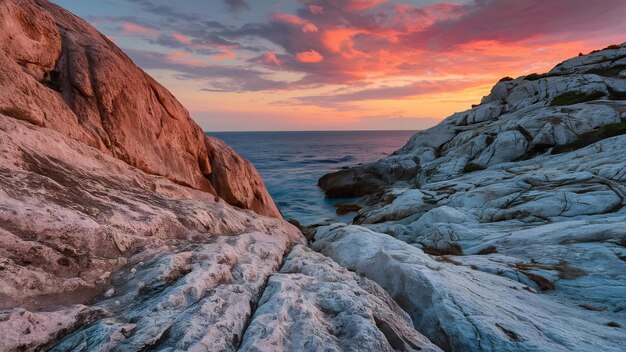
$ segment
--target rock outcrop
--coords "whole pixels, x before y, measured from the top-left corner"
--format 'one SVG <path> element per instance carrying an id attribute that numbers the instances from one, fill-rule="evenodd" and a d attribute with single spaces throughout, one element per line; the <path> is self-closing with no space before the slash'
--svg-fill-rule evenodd
<path id="1" fill-rule="evenodd" d="M 0 113 L 42 127 L 51 129 L 115 157 L 147 173 L 165 177 L 176 183 L 212 193 L 223 198 L 232 205 L 251 209 L 263 215 L 281 217 L 253 166 L 219 141 L 206 136 L 198 125 L 191 119 L 187 110 L 165 89 L 140 69 L 113 43 L 81 19 L 46 0 L 1 0 L 0 5 L 0 88 Z"/>
<path id="2" fill-rule="evenodd" d="M 297 228 L 283 220 L 254 168 L 220 140 L 207 138 L 172 95 L 132 63 L 116 46 L 80 19 L 44 0 L 0 0 L 0 233 L 0 351 L 249 351 L 312 350 L 441 351 L 414 328 L 411 319 L 378 284 L 348 271 L 329 259 L 304 247 L 305 238 Z"/>
<path id="3" fill-rule="evenodd" d="M 562 62 L 547 74 L 500 80 L 480 105 L 447 118 L 436 127 L 417 133 L 402 149 L 379 162 L 331 174 L 320 181 L 329 196 L 366 195 L 366 205 L 354 219 L 354 225 L 333 225 L 318 229 L 313 248 L 381 285 L 412 318 L 417 330 L 446 351 L 621 351 L 626 345 L 626 232 L 623 225 L 626 218 L 626 43 Z"/>
<path id="4" fill-rule="evenodd" d="M 380 286 L 372 281 L 350 272 L 330 259 L 303 246 L 297 246 L 289 255 L 280 272 L 272 276 L 244 337 L 242 349 L 248 351 L 307 351 L 322 350 L 347 351 L 440 351 L 440 349 L 414 330 L 411 319 L 389 296 Z"/>

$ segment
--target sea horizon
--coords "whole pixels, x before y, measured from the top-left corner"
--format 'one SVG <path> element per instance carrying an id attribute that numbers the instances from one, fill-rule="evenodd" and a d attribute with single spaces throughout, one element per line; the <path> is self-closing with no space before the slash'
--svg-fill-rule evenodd
<path id="1" fill-rule="evenodd" d="M 216 133 L 267 133 L 290 132 L 353 132 L 418 132 L 424 129 L 347 129 L 345 130 L 229 130 L 223 131 L 215 130 L 203 130 L 205 134 Z"/>
<path id="2" fill-rule="evenodd" d="M 351 222 L 356 213 L 350 213 L 340 216 L 336 215 L 336 206 L 340 203 L 357 201 L 349 198 L 327 199 L 323 191 L 317 185 L 318 179 L 327 174 L 352 166 L 376 161 L 389 155 L 406 144 L 416 131 L 410 130 L 376 130 L 354 131 L 334 130 L 336 131 L 254 131 L 204 132 L 208 135 L 222 140 L 242 156 L 251 162 L 260 174 L 270 194 L 285 218 L 293 218 L 306 225 L 331 220 Z"/>

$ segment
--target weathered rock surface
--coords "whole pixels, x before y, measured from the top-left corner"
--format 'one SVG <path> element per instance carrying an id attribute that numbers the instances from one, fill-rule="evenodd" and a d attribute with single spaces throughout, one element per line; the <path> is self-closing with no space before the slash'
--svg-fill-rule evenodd
<path id="1" fill-rule="evenodd" d="M 324 184 L 329 196 L 361 188 L 360 180 L 381 180 L 385 176 L 353 221 L 361 226 L 333 226 L 318 230 L 313 247 L 341 264 L 377 282 L 412 316 L 416 329 L 444 350 L 527 351 L 620 351 L 626 346 L 626 232 L 623 225 L 626 219 L 626 43 L 563 62 L 547 74 L 500 81 L 478 107 L 453 115 L 435 127 L 418 133 L 401 150 L 379 162 L 325 176 Z M 405 165 L 406 172 L 397 170 L 398 165 Z"/>
<path id="2" fill-rule="evenodd" d="M 140 69 L 114 44 L 81 19 L 45 0 L 0 0 L 0 90 L 0 113 L 43 127 L 49 128 L 98 149 L 148 173 L 165 177 L 177 183 L 218 195 L 233 205 L 251 209 L 263 215 L 281 217 L 279 212 L 264 187 L 260 177 L 250 163 L 241 158 L 221 142 L 206 136 L 197 124 L 191 119 L 187 110 L 165 89 Z"/>
<path id="3" fill-rule="evenodd" d="M 463 351 L 621 351 L 626 341 L 626 337 L 622 329 L 606 326 L 607 322 L 614 320 L 623 321 L 624 312 L 587 310 L 554 296 L 537 293 L 526 283 L 500 275 L 470 268 L 449 258 L 437 261 L 419 249 L 406 243 L 359 226 L 332 225 L 318 231 L 313 248 L 332 258 L 342 266 L 352 268 L 358 273 L 379 283 L 412 318 L 416 328 L 444 350 Z M 507 259 L 493 258 L 497 262 L 506 263 Z M 615 293 L 624 288 L 615 287 Z"/>
<path id="4" fill-rule="evenodd" d="M 157 350 L 222 351 L 237 350 L 248 321 L 270 275 L 279 269 L 285 255 L 293 245 L 305 241 L 299 230 L 283 220 L 253 167 L 220 141 L 206 137 L 173 96 L 132 63 L 118 48 L 79 18 L 46 1 L 0 0 L 0 205 L 0 351 L 124 351 Z"/>
<path id="5" fill-rule="evenodd" d="M 0 350 L 11 350 L 49 348 L 53 350 L 138 350 L 159 346 L 195 350 L 227 350 L 235 348 L 242 335 L 245 324 L 268 276 L 279 268 L 283 255 L 292 244 L 304 241 L 296 228 L 283 221 L 234 208 L 210 194 L 175 184 L 165 178 L 147 174 L 117 159 L 46 128 L 38 127 L 0 114 L 0 272 L 0 310 Z"/>
<path id="6" fill-rule="evenodd" d="M 378 162 L 324 176 L 318 184 L 331 196 L 359 196 L 373 193 L 394 184 L 408 184 L 412 186 L 449 179 L 462 174 L 469 169 L 480 169 L 500 163 L 518 160 L 548 151 L 553 147 L 576 142 L 579 136 L 605 125 L 621 123 L 626 109 L 624 101 L 626 92 L 626 45 L 617 48 L 604 50 L 566 61 L 547 74 L 523 77 L 512 80 L 503 80 L 494 86 L 490 95 L 484 97 L 480 105 L 468 111 L 456 113 L 432 128 L 419 132 L 401 149 L 389 157 Z"/>
<path id="7" fill-rule="evenodd" d="M 299 230 L 282 219 L 255 169 L 219 140 L 205 137 L 184 108 L 163 88 L 134 65 L 117 47 L 81 20 L 44 0 L 0 0 L 0 231 L 0 351 L 268 351 L 315 350 L 358 351 L 437 351 L 441 350 L 415 330 L 409 317 L 378 284 L 345 270 L 331 260 L 300 245 L 307 242 Z"/>
<path id="8" fill-rule="evenodd" d="M 262 298 L 244 337 L 241 349 L 245 351 L 439 351 L 441 350 L 414 330 L 410 319 L 378 284 L 346 270 L 330 259 L 303 246 L 297 246 L 291 251 L 279 273 L 272 275 Z"/>

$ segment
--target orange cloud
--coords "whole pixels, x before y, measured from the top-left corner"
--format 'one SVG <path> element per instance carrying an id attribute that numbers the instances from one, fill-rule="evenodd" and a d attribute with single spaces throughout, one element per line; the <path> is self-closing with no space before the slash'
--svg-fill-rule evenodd
<path id="1" fill-rule="evenodd" d="M 276 54 L 272 52 L 267 52 L 269 53 L 265 53 L 260 61 L 263 63 L 267 64 L 271 64 L 279 66 L 281 65 L 281 61 L 277 58 Z"/>
<path id="2" fill-rule="evenodd" d="M 301 31 L 305 33 L 312 32 L 318 32 L 318 27 L 312 23 L 304 19 L 294 15 L 285 14 L 281 13 L 272 14 L 272 18 L 274 21 L 286 23 L 297 26 L 301 26 Z"/>
<path id="3" fill-rule="evenodd" d="M 309 50 L 309 51 L 297 53 L 295 56 L 296 60 L 303 63 L 318 63 L 324 60 L 324 58 L 321 54 L 314 50 Z"/>
<path id="4" fill-rule="evenodd" d="M 230 50 L 226 50 L 221 53 L 212 56 L 215 58 L 219 60 L 235 58 L 237 57 L 237 55 L 234 51 Z"/>

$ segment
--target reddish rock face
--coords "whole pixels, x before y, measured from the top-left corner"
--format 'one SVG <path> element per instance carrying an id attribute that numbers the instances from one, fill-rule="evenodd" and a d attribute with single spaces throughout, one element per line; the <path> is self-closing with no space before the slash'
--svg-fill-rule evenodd
<path id="1" fill-rule="evenodd" d="M 105 152 L 147 173 L 162 176 L 179 184 L 218 195 L 234 206 L 250 209 L 262 215 L 281 217 L 254 167 L 221 142 L 206 137 L 200 127 L 191 119 L 187 110 L 163 87 L 139 68 L 114 44 L 84 21 L 61 8 L 44 0 L 0 0 L 0 68 L 0 90 L 0 113 L 44 127 L 56 130 L 74 139 Z"/>

